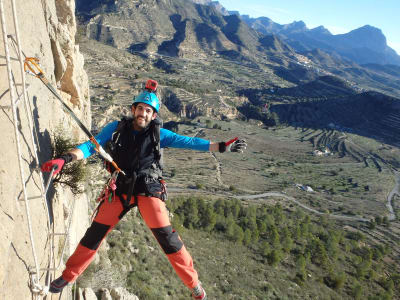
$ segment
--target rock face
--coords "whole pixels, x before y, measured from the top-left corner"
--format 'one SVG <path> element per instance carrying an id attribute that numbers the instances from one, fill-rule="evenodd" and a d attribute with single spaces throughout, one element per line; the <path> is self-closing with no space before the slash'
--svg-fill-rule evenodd
<path id="1" fill-rule="evenodd" d="M 228 51 L 245 52 L 258 46 L 258 34 L 237 16 L 224 16 L 219 3 L 207 1 L 201 1 L 171 0 L 165 1 L 145 0 L 138 2 L 123 0 L 117 1 L 112 3 L 108 1 L 89 1 L 78 0 L 77 12 L 86 22 L 86 36 L 119 49 L 128 49 L 133 52 L 144 51 L 151 53 L 158 53 L 171 56 L 188 57 L 198 57 L 217 52 L 223 53 Z"/>
<path id="2" fill-rule="evenodd" d="M 26 182 L 26 195 L 35 197 L 41 195 L 41 183 L 39 174 L 35 169 L 34 148 L 31 137 L 37 138 L 39 164 L 51 158 L 51 137 L 57 127 L 62 127 L 66 135 L 82 140 L 84 136 L 71 118 L 63 112 L 60 104 L 41 81 L 32 76 L 26 77 L 27 89 L 27 114 L 23 106 L 23 99 L 19 102 L 16 114 L 19 124 L 15 127 L 12 109 L 6 106 L 11 104 L 11 96 L 6 67 L 0 65 L 0 100 L 2 107 L 0 111 L 0 128 L 3 148 L 0 162 L 0 299 L 31 299 L 31 275 L 36 276 L 39 288 L 45 286 L 46 272 L 41 270 L 36 275 L 36 270 L 61 265 L 56 272 L 52 272 L 47 275 L 59 276 L 63 264 L 61 254 L 64 245 L 67 241 L 66 254 L 74 248 L 88 225 L 87 202 L 84 196 L 75 197 L 67 190 L 49 190 L 47 202 L 39 198 L 25 202 L 22 182 Z M 19 34 L 22 50 L 28 56 L 34 56 L 40 59 L 41 67 L 52 85 L 59 88 L 58 91 L 82 121 L 90 127 L 89 93 L 87 76 L 83 68 L 83 58 L 75 41 L 76 24 L 75 19 L 75 4 L 73 0 L 27 1 L 17 1 L 16 6 Z M 15 35 L 12 17 L 11 0 L 4 0 L 4 9 L 7 34 Z M 63 233 L 67 225 L 65 222 L 71 214 L 73 218 L 68 241 L 62 236 L 48 236 L 53 226 L 56 233 Z M 19 63 L 12 59 L 11 70 L 17 84 L 22 82 Z M 0 34 L 0 55 L 5 56 L 4 35 Z M 9 38 L 10 57 L 16 58 L 17 54 Z M 69 210 L 74 199 L 76 203 L 73 214 Z M 29 127 L 29 117 L 33 119 L 34 129 Z M 20 145 L 21 159 L 18 159 L 17 145 Z M 23 89 L 19 86 L 16 94 L 21 95 Z M 20 137 L 18 142 L 15 136 L 16 127 Z M 27 210 L 30 217 L 30 226 L 28 226 Z M 1 57 L 1 64 L 5 64 L 5 59 Z M 54 242 L 54 252 L 50 251 Z M 20 167 L 23 172 L 21 180 Z"/>

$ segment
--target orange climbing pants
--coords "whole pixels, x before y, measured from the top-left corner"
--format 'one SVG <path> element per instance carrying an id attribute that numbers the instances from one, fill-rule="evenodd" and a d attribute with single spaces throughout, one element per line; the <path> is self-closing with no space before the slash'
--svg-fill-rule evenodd
<path id="1" fill-rule="evenodd" d="M 198 284 L 198 275 L 193 266 L 193 261 L 189 253 L 186 249 L 176 231 L 172 228 L 164 202 L 155 197 L 137 196 L 132 198 L 131 204 L 137 204 L 139 210 L 146 224 L 152 231 L 172 266 L 185 285 L 190 289 L 194 287 Z M 62 274 L 63 279 L 69 282 L 73 282 L 89 265 L 93 259 L 98 248 L 106 236 L 120 220 L 122 218 L 123 206 L 117 195 L 112 202 L 105 200 L 100 205 L 96 216 L 74 252 L 66 263 L 66 268 Z M 134 202 L 136 198 L 137 203 Z"/>

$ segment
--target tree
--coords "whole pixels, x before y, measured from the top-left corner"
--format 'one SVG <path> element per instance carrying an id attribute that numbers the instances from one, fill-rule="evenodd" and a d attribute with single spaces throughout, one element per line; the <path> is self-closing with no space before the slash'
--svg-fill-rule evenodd
<path id="1" fill-rule="evenodd" d="M 208 205 L 204 213 L 202 220 L 202 227 L 205 228 L 206 231 L 212 231 L 214 228 L 216 224 L 217 216 L 211 206 L 212 205 Z"/>
<path id="2" fill-rule="evenodd" d="M 215 211 L 218 215 L 220 215 L 224 216 L 224 201 L 220 199 L 219 199 L 214 203 L 214 207 Z"/>
<path id="3" fill-rule="evenodd" d="M 272 225 L 269 230 L 268 236 L 269 234 L 269 240 L 271 244 L 272 244 L 274 248 L 276 248 L 280 247 L 280 236 L 278 232 L 277 227 L 274 225 Z"/>
<path id="4" fill-rule="evenodd" d="M 188 228 L 191 228 L 197 225 L 200 219 L 198 213 L 198 204 L 197 200 L 193 198 L 189 198 L 186 202 L 184 207 L 184 211 L 185 217 L 184 226 Z"/>
<path id="5" fill-rule="evenodd" d="M 282 247 L 285 252 L 290 252 L 293 247 L 293 241 L 291 237 L 290 233 L 287 227 L 284 227 L 282 231 L 281 241 Z"/>
<path id="6" fill-rule="evenodd" d="M 235 228 L 236 224 L 231 214 L 226 220 L 226 232 L 229 238 L 234 239 L 235 232 Z"/>
<path id="7" fill-rule="evenodd" d="M 353 288 L 352 293 L 353 296 L 355 300 L 359 300 L 363 298 L 362 287 L 359 283 L 356 283 Z"/>
<path id="8" fill-rule="evenodd" d="M 329 231 L 329 232 L 326 243 L 327 247 L 327 250 L 331 259 L 335 261 L 337 259 L 339 251 L 339 237 L 337 233 L 333 231 Z"/>
<path id="9" fill-rule="evenodd" d="M 368 228 L 372 230 L 376 228 L 376 222 L 373 220 L 372 220 L 368 222 Z"/>
<path id="10" fill-rule="evenodd" d="M 273 249 L 268 256 L 268 262 L 271 266 L 275 266 L 281 261 L 282 257 L 282 253 L 280 249 Z"/>
<path id="11" fill-rule="evenodd" d="M 296 240 L 300 239 L 301 235 L 301 229 L 299 224 L 295 224 L 297 225 L 293 226 L 292 231 L 292 235 L 295 240 Z"/>
<path id="12" fill-rule="evenodd" d="M 261 248 L 261 252 L 264 257 L 268 257 L 269 253 L 271 252 L 271 248 L 268 242 L 264 241 L 263 243 L 262 241 Z"/>
<path id="13" fill-rule="evenodd" d="M 266 233 L 267 229 L 267 223 L 264 221 L 259 221 L 257 224 L 259 225 L 257 226 L 259 231 L 259 233 L 263 234 Z"/>
<path id="14" fill-rule="evenodd" d="M 309 232 L 309 223 L 304 221 L 300 224 L 300 229 L 301 237 L 305 238 L 306 237 L 308 236 Z"/>
<path id="15" fill-rule="evenodd" d="M 357 266 L 356 270 L 357 278 L 361 279 L 365 278 L 365 276 L 369 273 L 371 265 L 371 261 L 369 260 L 364 260 Z"/>
<path id="16" fill-rule="evenodd" d="M 233 239 L 236 243 L 241 244 L 242 244 L 244 237 L 244 233 L 242 229 L 239 225 L 235 224 L 233 227 L 234 234 Z"/>
<path id="17" fill-rule="evenodd" d="M 304 256 L 305 255 L 300 254 L 297 259 L 296 262 L 296 266 L 297 272 L 296 277 L 298 277 L 301 281 L 305 281 L 306 279 L 306 260 Z"/>
<path id="18" fill-rule="evenodd" d="M 259 234 L 260 236 L 258 229 L 254 229 L 256 230 L 252 231 L 252 236 L 251 238 L 253 243 L 257 243 L 259 240 Z"/>
<path id="19" fill-rule="evenodd" d="M 331 288 L 335 289 L 335 290 L 339 289 L 343 287 L 346 280 L 346 276 L 344 272 L 338 272 L 340 273 L 332 272 L 331 272 L 329 276 L 325 277 L 324 280 L 325 284 Z"/>
<path id="20" fill-rule="evenodd" d="M 389 227 L 390 223 L 389 224 L 389 220 L 387 216 L 384 216 L 382 220 L 382 223 L 387 227 Z"/>
<path id="21" fill-rule="evenodd" d="M 234 217 L 234 218 L 238 218 L 241 208 L 240 200 L 236 199 L 233 202 L 231 207 L 232 213 Z"/>
<path id="22" fill-rule="evenodd" d="M 273 208 L 272 212 L 276 223 L 279 224 L 283 223 L 285 219 L 285 214 L 284 216 L 282 207 L 278 202 Z"/>
<path id="23" fill-rule="evenodd" d="M 315 238 L 311 240 L 311 241 L 307 246 L 308 249 L 311 255 L 311 259 L 313 263 L 323 266 L 327 266 L 328 260 L 328 256 L 326 250 L 326 249 L 322 241 L 318 238 Z"/>
<path id="24" fill-rule="evenodd" d="M 251 243 L 252 238 L 252 234 L 249 228 L 248 228 L 244 231 L 244 235 L 243 240 L 244 245 L 249 246 Z"/>

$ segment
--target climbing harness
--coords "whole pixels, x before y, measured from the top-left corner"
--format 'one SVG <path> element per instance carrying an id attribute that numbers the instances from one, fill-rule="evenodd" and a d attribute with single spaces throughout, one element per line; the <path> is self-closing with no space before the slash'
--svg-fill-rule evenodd
<path id="1" fill-rule="evenodd" d="M 89 138 L 89 139 L 95 147 L 96 152 L 97 152 L 106 160 L 112 164 L 115 169 L 125 175 L 125 174 L 118 166 L 113 160 L 113 159 L 103 148 L 97 141 L 95 138 L 83 123 L 79 119 L 75 114 L 69 107 L 62 99 L 61 97 L 47 79 L 39 65 L 39 59 L 32 57 L 25 57 L 24 68 L 25 72 L 34 76 L 40 79 L 44 84 L 62 104 L 64 109 L 68 112 L 78 125 L 84 132 Z"/>
<path id="2" fill-rule="evenodd" d="M 114 201 L 115 199 L 116 181 L 119 173 L 118 171 L 114 171 L 109 179 L 105 185 L 102 191 L 99 196 L 96 200 L 96 202 L 99 202 L 103 200 L 106 200 L 110 202 Z"/>

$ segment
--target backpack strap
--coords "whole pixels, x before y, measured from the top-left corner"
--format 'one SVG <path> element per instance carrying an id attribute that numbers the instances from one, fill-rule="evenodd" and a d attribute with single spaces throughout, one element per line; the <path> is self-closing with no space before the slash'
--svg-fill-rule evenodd
<path id="1" fill-rule="evenodd" d="M 157 161 L 161 170 L 163 169 L 162 162 L 162 155 L 160 145 L 160 129 L 162 126 L 162 121 L 158 117 L 152 121 L 152 126 L 150 134 L 152 142 L 154 149 L 154 154 Z"/>

